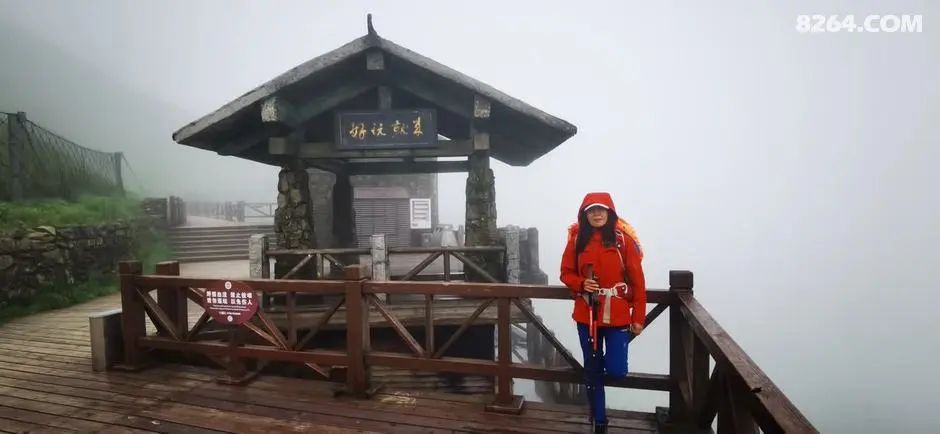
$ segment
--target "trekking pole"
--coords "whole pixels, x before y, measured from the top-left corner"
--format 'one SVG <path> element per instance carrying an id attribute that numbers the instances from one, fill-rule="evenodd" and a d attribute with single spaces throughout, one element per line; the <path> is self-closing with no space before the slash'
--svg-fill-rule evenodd
<path id="1" fill-rule="evenodd" d="M 590 371 L 586 377 L 587 381 L 586 388 L 588 395 L 590 410 L 590 418 L 592 425 L 596 423 L 594 416 L 596 403 L 594 397 L 595 383 L 599 377 L 598 361 L 597 316 L 597 294 L 594 292 L 589 292 L 587 296 L 587 301 L 589 309 L 588 342 L 591 348 L 590 355 Z M 592 280 L 597 281 L 593 268 L 589 266 L 588 274 Z"/>

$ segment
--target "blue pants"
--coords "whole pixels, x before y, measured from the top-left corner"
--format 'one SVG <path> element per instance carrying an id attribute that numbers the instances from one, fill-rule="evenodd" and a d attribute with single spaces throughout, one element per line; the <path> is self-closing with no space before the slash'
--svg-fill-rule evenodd
<path id="1" fill-rule="evenodd" d="M 597 331 L 598 347 L 598 356 L 595 361 L 592 357 L 593 350 L 589 342 L 589 331 L 587 325 L 578 323 L 578 331 L 585 364 L 585 381 L 588 397 L 592 405 L 592 420 L 597 423 L 607 423 L 605 393 L 603 381 L 605 372 L 608 377 L 624 378 L 628 371 L 628 340 L 630 333 L 625 327 L 598 327 Z"/>

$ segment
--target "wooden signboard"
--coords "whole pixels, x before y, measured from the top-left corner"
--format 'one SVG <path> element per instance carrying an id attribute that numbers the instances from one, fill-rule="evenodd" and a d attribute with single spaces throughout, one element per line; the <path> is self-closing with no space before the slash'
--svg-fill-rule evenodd
<path id="1" fill-rule="evenodd" d="M 221 324 L 238 325 L 245 323 L 253 317 L 257 310 L 259 301 L 254 292 L 249 286 L 241 282 L 224 280 L 215 282 L 206 287 L 203 306 L 213 319 Z"/>
<path id="2" fill-rule="evenodd" d="M 437 120 L 436 111 L 432 109 L 417 109 L 413 110 L 386 110 L 366 112 L 356 111 L 341 111 L 336 114 L 336 145 L 338 150 L 408 148 L 434 147 L 437 143 Z"/>

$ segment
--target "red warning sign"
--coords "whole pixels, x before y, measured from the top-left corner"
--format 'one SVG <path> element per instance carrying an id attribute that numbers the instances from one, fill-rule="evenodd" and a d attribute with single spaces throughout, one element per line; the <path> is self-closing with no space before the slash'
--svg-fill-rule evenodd
<path id="1" fill-rule="evenodd" d="M 226 280 L 214 282 L 207 286 L 203 306 L 213 319 L 222 324 L 239 325 L 250 320 L 257 310 L 258 306 L 258 299 L 253 290 L 243 282 Z"/>

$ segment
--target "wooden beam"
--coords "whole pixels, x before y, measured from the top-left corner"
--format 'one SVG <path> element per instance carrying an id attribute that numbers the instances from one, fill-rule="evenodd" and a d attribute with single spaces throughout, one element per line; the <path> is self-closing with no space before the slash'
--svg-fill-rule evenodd
<path id="1" fill-rule="evenodd" d="M 225 143 L 216 148 L 216 152 L 220 155 L 236 155 L 245 151 L 268 138 L 269 132 L 265 131 L 257 131 L 245 135 L 231 141 Z M 207 147 L 211 147 L 211 145 L 207 145 Z"/>
<path id="2" fill-rule="evenodd" d="M 336 150 L 335 144 L 328 142 L 321 142 L 294 144 L 289 143 L 286 139 L 272 138 L 269 142 L 268 147 L 269 153 L 273 155 L 289 155 L 304 159 L 340 159 L 363 158 L 410 158 L 433 157 L 465 157 L 471 155 L 473 151 L 473 144 L 470 140 L 442 141 L 434 148 L 401 149 L 361 150 Z"/>
<path id="3" fill-rule="evenodd" d="M 380 71 L 385 70 L 384 53 L 378 50 L 374 50 L 366 52 L 366 62 L 367 70 L 372 71 Z"/>
<path id="4" fill-rule="evenodd" d="M 473 118 L 471 124 L 471 135 L 474 151 L 488 151 L 490 147 L 489 118 L 490 120 L 491 106 L 490 101 L 478 95 L 474 95 Z"/>
<path id="5" fill-rule="evenodd" d="M 384 303 L 383 303 L 377 298 L 375 294 L 368 294 L 367 296 L 369 301 L 379 312 L 386 320 L 391 327 L 412 351 L 417 357 L 424 358 L 425 356 L 425 351 L 411 334 L 399 320 L 389 312 Z"/>
<path id="6" fill-rule="evenodd" d="M 455 114 L 468 119 L 473 116 L 473 111 L 468 99 L 461 98 L 452 94 L 443 93 L 438 90 L 431 87 L 424 81 L 410 75 L 398 74 L 392 78 L 393 86 L 397 87 L 420 98 L 437 105 Z"/>
<path id="7" fill-rule="evenodd" d="M 289 102 L 282 97 L 276 96 L 272 96 L 263 101 L 261 107 L 261 119 L 263 123 L 270 124 L 278 124 L 288 126 L 295 126 L 301 123 L 297 118 L 297 109 Z"/>
<path id="8" fill-rule="evenodd" d="M 316 159 L 312 160 L 304 160 L 311 167 L 329 172 L 339 175 L 346 174 L 348 170 L 347 165 L 344 161 L 336 159 Z"/>
<path id="9" fill-rule="evenodd" d="M 273 96 L 265 100 L 261 106 L 261 118 L 264 123 L 274 123 L 289 128 L 296 128 L 307 121 L 345 101 L 354 97 L 374 87 L 369 81 L 358 79 L 335 87 L 315 96 L 299 106 L 294 106 L 280 97 Z M 269 138 L 271 131 L 264 129 L 240 137 L 217 148 L 217 152 L 221 155 L 236 155 Z M 269 139 L 269 152 L 273 155 L 292 155 L 293 146 L 285 138 L 278 138 L 272 143 Z"/>
<path id="10" fill-rule="evenodd" d="M 296 156 L 298 148 L 298 143 L 287 137 L 270 137 L 268 140 L 268 152 L 273 155 L 277 155 Z"/>
<path id="11" fill-rule="evenodd" d="M 440 173 L 468 172 L 470 164 L 466 161 L 407 161 L 405 162 L 354 163 L 349 163 L 347 171 L 351 175 L 388 174 Z"/>
<path id="12" fill-rule="evenodd" d="M 431 358 L 420 359 L 407 354 L 373 351 L 365 356 L 367 363 L 373 366 L 382 366 L 412 370 L 459 373 L 477 375 L 493 376 L 498 375 L 500 367 L 497 361 L 453 357 Z M 584 379 L 582 372 L 569 368 L 548 368 L 530 364 L 511 363 L 507 371 L 512 378 L 523 378 L 546 381 L 573 383 L 582 383 Z M 667 375 L 630 372 L 623 379 L 605 378 L 605 385 L 609 386 L 647 390 L 668 391 L 674 384 Z"/>
<path id="13" fill-rule="evenodd" d="M 297 108 L 297 120 L 300 122 L 306 122 L 314 117 L 331 109 L 343 102 L 359 95 L 375 87 L 374 84 L 364 79 L 356 79 L 341 85 L 333 87 L 323 93 L 315 96 L 304 103 Z"/>
<path id="14" fill-rule="evenodd" d="M 489 119 L 491 111 L 491 104 L 489 100 L 479 95 L 475 95 L 474 100 L 473 117 L 475 120 L 482 119 Z"/>

